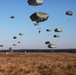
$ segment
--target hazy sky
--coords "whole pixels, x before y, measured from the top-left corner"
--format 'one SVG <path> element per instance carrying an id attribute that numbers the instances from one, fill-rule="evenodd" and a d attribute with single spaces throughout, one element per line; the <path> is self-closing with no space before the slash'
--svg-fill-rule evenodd
<path id="1" fill-rule="evenodd" d="M 0 0 L 0 44 L 4 45 L 3 46 L 3 48 L 0 47 L 0 49 L 8 49 L 10 47 L 21 49 L 21 48 L 24 49 L 22 48 L 29 49 L 46 49 L 48 48 L 46 44 L 44 43 L 47 41 L 49 41 L 57 46 L 57 50 L 59 48 L 76 48 L 76 0 L 44 0 L 43 4 L 38 6 L 29 6 L 27 2 L 27 0 Z M 33 21 L 31 21 L 30 17 L 29 19 L 30 15 L 31 15 L 35 12 L 37 11 L 44 12 L 48 14 L 49 16 L 48 20 L 45 21 L 40 23 L 39 26 L 41 28 L 41 32 L 39 35 L 38 30 L 38 26 L 34 26 Z M 56 28 L 62 28 L 63 32 L 59 33 L 55 33 L 54 30 Z M 73 13 L 73 15 L 71 16 L 65 15 L 66 11 L 72 11 Z M 55 34 L 59 34 L 60 36 L 60 38 L 54 38 L 53 35 Z M 46 29 L 49 28 L 53 31 L 49 32 L 46 32 Z M 15 16 L 15 19 L 11 19 L 10 16 Z M 23 33 L 23 36 L 19 36 L 19 33 Z M 17 36 L 17 39 L 13 39 L 13 36 Z M 18 45 L 14 47 L 13 45 L 14 43 Z M 22 42 L 19 45 L 18 41 Z M 69 22 L 68 20 L 69 18 Z"/>

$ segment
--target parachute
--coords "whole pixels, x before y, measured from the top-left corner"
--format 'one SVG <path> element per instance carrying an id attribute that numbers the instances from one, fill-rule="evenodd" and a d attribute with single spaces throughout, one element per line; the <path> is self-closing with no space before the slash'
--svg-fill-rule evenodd
<path id="1" fill-rule="evenodd" d="M 16 46 L 16 44 L 13 44 L 13 46 Z"/>
<path id="2" fill-rule="evenodd" d="M 55 44 L 50 44 L 49 43 L 48 48 L 56 48 Z"/>
<path id="3" fill-rule="evenodd" d="M 50 41 L 46 41 L 45 44 L 50 44 Z"/>
<path id="4" fill-rule="evenodd" d="M 14 16 L 9 17 L 12 19 L 13 19 L 16 17 Z"/>
<path id="5" fill-rule="evenodd" d="M 9 47 L 9 51 L 13 52 L 13 51 L 12 47 Z"/>
<path id="6" fill-rule="evenodd" d="M 3 45 L 0 45 L 0 47 L 3 47 Z"/>
<path id="7" fill-rule="evenodd" d="M 55 34 L 53 37 L 55 38 L 60 37 L 59 34 Z"/>
<path id="8" fill-rule="evenodd" d="M 22 36 L 24 34 L 20 33 L 18 34 Z"/>
<path id="9" fill-rule="evenodd" d="M 50 29 L 46 29 L 47 32 L 50 32 L 52 30 Z"/>
<path id="10" fill-rule="evenodd" d="M 73 12 L 72 11 L 68 11 L 67 10 L 66 15 L 72 16 L 73 14 Z"/>
<path id="11" fill-rule="evenodd" d="M 16 35 L 15 37 L 14 35 L 13 39 L 17 39 Z"/>
<path id="12" fill-rule="evenodd" d="M 37 12 L 33 13 L 30 17 L 31 20 L 36 22 L 37 23 L 46 21 L 48 18 L 49 17 L 48 14 L 47 14 L 43 12 Z"/>
<path id="13" fill-rule="evenodd" d="M 39 30 L 39 35 L 41 31 L 42 30 Z"/>
<path id="14" fill-rule="evenodd" d="M 9 47 L 10 52 L 12 49 L 12 47 Z"/>
<path id="15" fill-rule="evenodd" d="M 20 43 L 20 41 L 17 42 Z"/>
<path id="16" fill-rule="evenodd" d="M 71 16 L 73 15 L 73 12 L 72 11 L 68 11 L 67 10 L 66 15 Z M 69 18 L 68 21 L 70 20 Z"/>
<path id="17" fill-rule="evenodd" d="M 62 29 L 61 28 L 57 28 L 53 30 L 56 32 L 62 32 Z"/>
<path id="18" fill-rule="evenodd" d="M 28 0 L 28 2 L 27 0 L 28 4 L 33 6 L 42 5 L 43 4 L 43 0 Z"/>

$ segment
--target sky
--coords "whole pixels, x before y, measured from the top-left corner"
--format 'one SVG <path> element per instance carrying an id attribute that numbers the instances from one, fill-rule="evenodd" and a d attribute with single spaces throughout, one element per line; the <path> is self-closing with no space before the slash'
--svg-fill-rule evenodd
<path id="1" fill-rule="evenodd" d="M 36 6 L 32 6 L 27 3 L 28 0 L 0 0 L 0 45 L 3 45 L 3 47 L 0 47 L 0 49 L 9 49 L 7 48 L 12 47 L 14 49 L 48 49 L 48 45 L 45 44 L 46 41 L 50 41 L 51 43 L 56 45 L 56 49 L 61 49 L 72 48 L 76 48 L 76 0 L 44 0 L 43 4 L 41 5 Z M 49 15 L 48 20 L 39 23 L 39 28 L 40 28 L 41 32 L 39 35 L 38 30 L 39 32 L 38 26 L 34 26 L 35 21 L 34 23 L 30 18 L 30 16 L 35 12 L 39 12 L 38 11 L 40 12 L 44 12 L 48 14 Z M 60 28 L 64 31 L 59 33 L 54 32 L 55 27 L 56 28 Z M 71 16 L 65 15 L 66 11 L 72 11 L 73 13 L 73 15 Z M 59 34 L 60 36 L 60 38 L 54 38 L 53 35 L 55 34 Z M 47 30 L 48 28 L 52 30 L 51 32 L 46 32 L 46 28 Z M 10 16 L 15 16 L 15 18 L 13 19 L 10 18 Z M 19 33 L 23 33 L 23 36 L 20 36 Z M 18 39 L 13 39 L 14 36 L 18 37 L 16 38 Z M 13 46 L 13 44 L 18 44 L 15 46 Z M 18 43 L 19 40 L 22 43 Z"/>

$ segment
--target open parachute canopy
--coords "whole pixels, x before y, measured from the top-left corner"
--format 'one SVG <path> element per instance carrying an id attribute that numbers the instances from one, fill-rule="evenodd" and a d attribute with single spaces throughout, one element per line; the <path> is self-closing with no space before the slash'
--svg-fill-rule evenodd
<path id="1" fill-rule="evenodd" d="M 12 50 L 12 47 L 9 47 L 9 50 Z"/>
<path id="2" fill-rule="evenodd" d="M 3 47 L 3 45 L 0 45 L 0 47 Z"/>
<path id="3" fill-rule="evenodd" d="M 53 31 L 50 29 L 46 29 L 47 32 Z"/>
<path id="4" fill-rule="evenodd" d="M 46 41 L 45 44 L 50 44 L 50 41 Z"/>
<path id="5" fill-rule="evenodd" d="M 17 39 L 16 35 L 15 37 L 14 35 L 13 39 Z"/>
<path id="6" fill-rule="evenodd" d="M 28 2 L 27 0 L 28 4 L 33 6 L 42 5 L 43 4 L 43 0 L 28 0 Z"/>
<path id="7" fill-rule="evenodd" d="M 16 46 L 16 44 L 13 44 L 13 46 Z"/>
<path id="8" fill-rule="evenodd" d="M 14 16 L 10 16 L 11 19 L 14 19 L 16 17 Z"/>
<path id="9" fill-rule="evenodd" d="M 42 22 L 47 20 L 49 16 L 47 16 L 49 15 L 43 12 L 37 12 L 33 13 L 30 17 L 30 18 L 32 21 L 36 21 L 37 23 Z"/>
<path id="10" fill-rule="evenodd" d="M 20 33 L 18 34 L 22 36 L 23 34 L 24 33 Z"/>
<path id="11" fill-rule="evenodd" d="M 72 16 L 73 14 L 73 12 L 72 11 L 68 11 L 67 10 L 66 15 Z"/>
<path id="12" fill-rule="evenodd" d="M 17 42 L 20 43 L 20 41 Z"/>
<path id="13" fill-rule="evenodd" d="M 55 44 L 50 44 L 49 43 L 48 48 L 56 48 Z"/>
<path id="14" fill-rule="evenodd" d="M 53 30 L 56 32 L 62 32 L 62 29 L 61 28 L 57 28 Z"/>
<path id="15" fill-rule="evenodd" d="M 53 37 L 55 38 L 60 37 L 59 34 L 55 34 Z"/>

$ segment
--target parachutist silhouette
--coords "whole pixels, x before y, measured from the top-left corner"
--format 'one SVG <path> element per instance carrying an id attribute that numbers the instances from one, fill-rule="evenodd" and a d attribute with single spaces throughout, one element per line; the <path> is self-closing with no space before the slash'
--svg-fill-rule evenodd
<path id="1" fill-rule="evenodd" d="M 39 34 L 41 32 L 39 29 Z"/>

